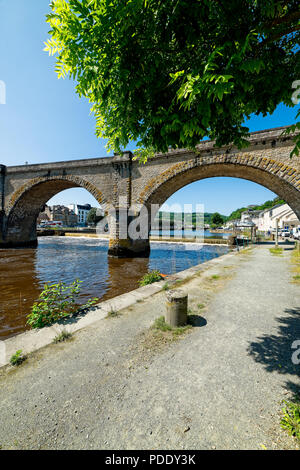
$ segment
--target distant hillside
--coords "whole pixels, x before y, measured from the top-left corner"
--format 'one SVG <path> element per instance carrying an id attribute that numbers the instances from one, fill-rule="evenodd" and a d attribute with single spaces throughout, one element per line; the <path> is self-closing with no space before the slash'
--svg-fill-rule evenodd
<path id="1" fill-rule="evenodd" d="M 156 217 L 155 220 L 155 225 L 159 223 L 159 218 L 160 216 L 162 221 L 166 220 L 170 220 L 170 222 L 174 221 L 174 223 L 180 223 L 182 220 L 183 213 L 171 212 L 159 212 Z M 192 224 L 196 224 L 196 220 L 197 214 L 202 215 L 202 214 L 193 212 L 195 213 L 186 213 L 185 215 L 185 219 L 186 223 L 192 225 Z M 214 213 L 210 213 L 206 212 L 204 214 L 204 224 L 209 224 L 211 223 L 211 219 Z M 223 220 L 227 220 L 227 217 L 222 215 Z"/>
<path id="2" fill-rule="evenodd" d="M 165 212 L 163 211 L 158 213 L 155 219 L 155 225 L 158 225 L 159 221 L 159 216 L 163 222 L 164 221 L 170 220 L 170 224 L 179 224 L 182 222 L 182 218 L 183 214 L 176 212 Z M 271 208 L 278 204 L 285 204 L 285 201 L 279 198 L 280 197 L 276 197 L 272 200 L 269 200 L 260 205 L 251 205 L 251 210 L 263 210 Z M 249 207 L 242 207 L 234 211 L 228 216 L 221 215 L 224 221 L 225 222 L 229 220 L 237 219 L 241 219 L 241 213 L 245 211 L 249 210 Z M 185 219 L 186 223 L 191 225 L 196 224 L 196 219 L 197 213 L 185 213 Z M 214 213 L 204 212 L 204 224 L 208 224 L 211 225 L 211 220 Z"/>
<path id="3" fill-rule="evenodd" d="M 269 200 L 264 203 L 260 205 L 251 205 L 251 210 L 263 210 L 271 208 L 276 205 L 279 204 L 285 204 L 285 201 L 277 197 L 272 200 Z M 250 208 L 245 207 L 237 209 L 231 213 L 227 219 L 227 220 L 240 219 L 241 217 L 241 213 L 248 210 Z"/>

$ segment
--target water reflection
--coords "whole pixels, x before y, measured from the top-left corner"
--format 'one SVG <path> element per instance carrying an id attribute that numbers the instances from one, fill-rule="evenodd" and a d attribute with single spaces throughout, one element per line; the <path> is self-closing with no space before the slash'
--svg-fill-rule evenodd
<path id="1" fill-rule="evenodd" d="M 0 335 L 1 339 L 11 336 L 24 330 L 25 318 L 29 312 L 32 305 L 33 299 L 37 299 L 41 290 L 41 285 L 36 268 L 37 250 L 29 249 L 22 249 L 18 250 L 0 250 Z"/>
<path id="2" fill-rule="evenodd" d="M 26 317 L 46 282 L 57 282 L 61 280 L 67 283 L 71 283 L 77 278 L 83 281 L 81 299 L 82 303 L 89 297 L 97 296 L 104 300 L 137 288 L 139 279 L 150 269 L 158 269 L 165 274 L 172 274 L 220 255 L 227 251 L 227 246 L 209 246 L 162 243 L 152 243 L 150 258 L 123 259 L 107 258 L 107 252 L 108 246 L 107 241 L 92 239 L 79 239 L 64 237 L 47 237 L 39 239 L 39 245 L 37 249 L 24 249 L 0 250 L 0 283 L 1 287 L 0 310 L 0 339 L 10 337 L 25 330 Z"/>

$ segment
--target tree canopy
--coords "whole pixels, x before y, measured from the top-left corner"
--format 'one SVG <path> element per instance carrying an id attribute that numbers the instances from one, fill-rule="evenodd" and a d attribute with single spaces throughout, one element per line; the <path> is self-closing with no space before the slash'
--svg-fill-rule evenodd
<path id="1" fill-rule="evenodd" d="M 98 209 L 93 207 L 94 208 L 91 208 L 87 215 L 87 219 L 86 220 L 88 224 L 92 224 L 95 225 L 100 221 L 102 220 L 104 216 L 103 215 L 99 215 L 99 213 Z"/>
<path id="2" fill-rule="evenodd" d="M 217 225 L 222 225 L 224 222 L 224 220 L 222 216 L 217 212 L 215 213 L 211 216 L 211 224 L 215 225 L 219 226 Z"/>
<path id="3" fill-rule="evenodd" d="M 281 204 L 285 204 L 285 201 L 279 198 L 280 197 L 276 197 L 272 200 L 269 200 L 264 203 L 260 205 L 252 205 L 250 209 L 255 211 L 258 210 L 264 211 L 263 210 L 272 208 L 276 205 Z M 242 212 L 249 210 L 249 207 L 244 207 L 235 210 L 229 215 L 228 220 L 231 220 L 240 219 L 241 217 Z"/>
<path id="4" fill-rule="evenodd" d="M 253 113 L 265 115 L 273 112 L 279 103 L 295 107 L 295 97 L 300 91 L 292 88 L 294 82 L 300 79 L 299 41 L 300 29 L 299 22 L 299 0 L 61 0 L 53 0 L 47 20 L 51 27 L 50 38 L 46 43 L 46 49 L 52 55 L 57 55 L 56 70 L 59 77 L 68 76 L 76 81 L 76 90 L 79 95 L 88 98 L 96 118 L 96 136 L 108 139 L 108 147 L 117 152 L 122 151 L 131 140 L 138 142 L 139 147 L 154 151 L 165 151 L 170 147 L 194 147 L 204 137 L 215 139 L 217 145 L 235 144 L 240 147 L 246 144 L 245 139 L 249 129 L 242 123 Z"/>

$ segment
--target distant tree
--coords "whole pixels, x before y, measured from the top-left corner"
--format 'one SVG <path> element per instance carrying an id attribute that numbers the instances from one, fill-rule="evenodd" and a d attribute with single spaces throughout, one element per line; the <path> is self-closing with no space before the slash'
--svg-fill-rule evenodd
<path id="1" fill-rule="evenodd" d="M 86 218 L 87 223 L 91 225 L 95 225 L 100 221 L 103 219 L 103 215 L 99 215 L 97 214 L 98 210 L 97 208 L 91 208 L 87 216 L 87 220 Z"/>
<path id="2" fill-rule="evenodd" d="M 232 212 L 228 218 L 228 220 L 236 220 L 241 218 L 241 213 L 247 210 L 247 208 L 245 207 L 237 209 L 236 210 Z"/>
<path id="3" fill-rule="evenodd" d="M 217 212 L 215 213 L 211 216 L 211 224 L 216 225 L 214 226 L 222 225 L 224 222 L 224 220 L 222 216 Z"/>
<path id="4" fill-rule="evenodd" d="M 272 200 L 269 200 L 264 203 L 260 205 L 255 205 L 251 206 L 251 210 L 262 210 L 269 209 L 279 204 L 285 204 L 286 202 L 278 197 L 276 197 Z M 246 211 L 249 209 L 245 207 L 244 207 L 237 209 L 230 214 L 227 220 L 231 220 L 240 219 L 241 217 L 242 212 Z"/>
<path id="5" fill-rule="evenodd" d="M 215 139 L 217 146 L 232 143 L 240 147 L 248 144 L 245 140 L 249 130 L 243 123 L 252 114 L 272 114 L 280 102 L 292 107 L 298 103 L 300 70 L 299 50 L 300 28 L 299 0 L 140 0 L 54 0 L 50 3 L 52 11 L 47 17 L 50 28 L 50 36 L 45 49 L 52 55 L 57 54 L 56 71 L 59 77 L 68 76 L 76 81 L 76 92 L 89 100 L 96 118 L 96 136 L 108 139 L 109 149 L 119 152 L 133 139 L 141 147 L 140 158 L 144 160 L 155 151 L 167 151 L 169 147 L 194 147 L 205 136 Z M 291 130 L 300 129 L 298 122 Z"/>

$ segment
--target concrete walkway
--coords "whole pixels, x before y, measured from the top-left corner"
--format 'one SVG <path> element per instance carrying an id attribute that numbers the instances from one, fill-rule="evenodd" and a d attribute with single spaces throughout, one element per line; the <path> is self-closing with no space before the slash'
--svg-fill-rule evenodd
<path id="1" fill-rule="evenodd" d="M 291 362 L 293 340 L 300 339 L 300 286 L 291 282 L 290 252 L 288 248 L 281 257 L 271 255 L 267 245 L 250 251 L 230 256 L 224 256 L 222 262 L 195 276 L 181 287 L 189 293 L 189 305 L 196 317 L 196 326 L 175 342 L 159 341 L 148 331 L 154 319 L 164 314 L 164 292 L 123 311 L 120 316 L 103 320 L 76 333 L 72 340 L 63 344 L 51 345 L 34 354 L 19 368 L 8 368 L 0 370 L 0 444 L 1 448 L 36 449 L 226 449 L 296 448 L 295 441 L 279 428 L 279 414 L 282 399 L 286 399 L 299 388 L 300 367 Z"/>

